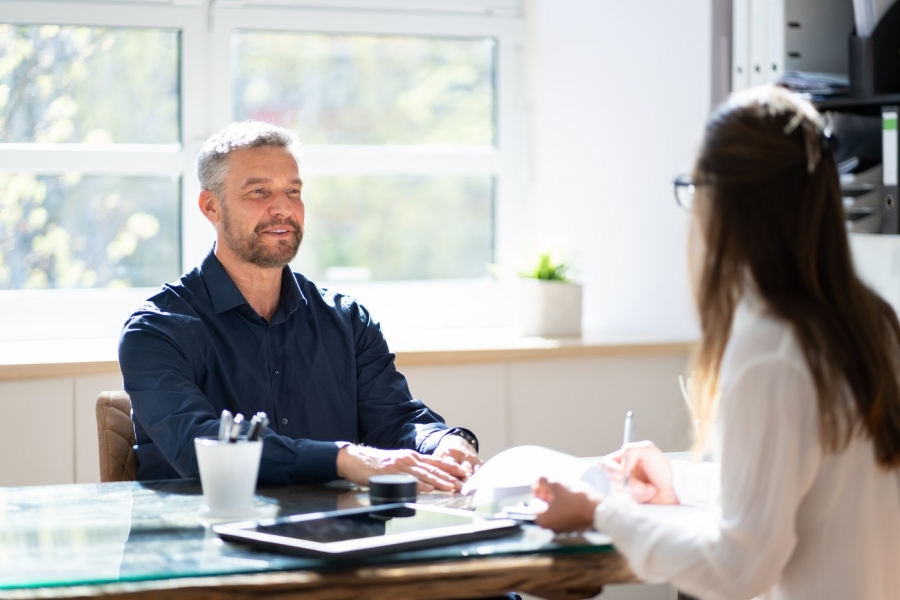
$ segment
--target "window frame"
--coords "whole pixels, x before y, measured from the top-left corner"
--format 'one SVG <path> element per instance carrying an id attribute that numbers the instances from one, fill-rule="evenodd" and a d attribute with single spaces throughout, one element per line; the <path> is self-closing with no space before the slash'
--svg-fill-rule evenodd
<path id="1" fill-rule="evenodd" d="M 524 28 L 519 0 L 333 0 L 326 8 L 312 0 L 157 0 L 152 4 L 139 0 L 0 0 L 0 23 L 21 23 L 124 27 L 170 28 L 180 30 L 181 144 L 171 145 L 0 144 L 0 162 L 4 170 L 48 174 L 77 171 L 93 175 L 181 175 L 181 271 L 188 271 L 200 263 L 214 240 L 214 232 L 196 206 L 200 190 L 195 171 L 195 156 L 208 136 L 233 120 L 231 69 L 231 33 L 236 29 L 347 34 L 430 36 L 453 38 L 491 37 L 496 40 L 495 89 L 496 133 L 494 146 L 387 145 L 303 145 L 303 177 L 372 175 L 460 175 L 491 176 L 494 181 L 494 262 L 503 265 L 516 264 L 525 253 L 529 224 L 526 198 L 526 171 Z M 12 326 L 12 316 L 0 317 L 1 339 L 53 339 L 115 336 L 109 324 L 96 327 L 97 335 L 66 331 L 65 323 L 91 312 L 116 316 L 115 329 L 156 288 L 134 288 L 123 294 L 121 290 L 0 290 L 1 313 L 42 324 L 28 334 Z M 432 296 L 429 312 L 449 315 L 440 327 L 507 326 L 512 316 L 502 307 L 502 293 L 496 293 L 475 319 L 452 308 L 492 284 L 484 279 L 470 280 L 353 283 L 352 289 L 369 307 L 385 307 L 394 328 L 420 327 L 428 320 L 410 315 L 408 310 L 393 310 L 396 298 Z M 56 299 L 68 308 L 50 318 L 35 309 Z"/>

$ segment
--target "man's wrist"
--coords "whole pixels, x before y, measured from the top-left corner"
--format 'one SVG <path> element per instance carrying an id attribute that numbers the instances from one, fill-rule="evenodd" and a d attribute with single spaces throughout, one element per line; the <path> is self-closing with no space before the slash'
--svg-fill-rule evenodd
<path id="1" fill-rule="evenodd" d="M 346 474 L 347 472 L 348 460 L 352 460 L 352 451 L 353 445 L 349 442 L 335 442 L 335 444 L 339 449 L 336 458 L 336 473 L 337 477 L 347 479 Z"/>
<path id="2" fill-rule="evenodd" d="M 479 452 L 479 443 L 477 437 L 470 430 L 459 427 L 453 427 L 448 430 L 445 436 L 455 436 L 460 438 L 467 442 L 475 450 L 476 454 Z"/>

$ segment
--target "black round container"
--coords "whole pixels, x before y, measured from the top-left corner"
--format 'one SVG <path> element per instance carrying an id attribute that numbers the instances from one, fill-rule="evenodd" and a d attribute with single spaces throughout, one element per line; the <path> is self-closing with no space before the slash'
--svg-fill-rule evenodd
<path id="1" fill-rule="evenodd" d="M 376 475 L 369 478 L 369 496 L 371 505 L 377 505 L 401 503 L 414 503 L 416 499 L 416 493 L 417 479 L 410 475 Z"/>

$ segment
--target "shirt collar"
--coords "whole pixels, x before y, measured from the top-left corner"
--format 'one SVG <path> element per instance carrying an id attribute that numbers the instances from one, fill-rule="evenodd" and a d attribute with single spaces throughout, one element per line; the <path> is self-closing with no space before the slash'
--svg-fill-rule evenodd
<path id="1" fill-rule="evenodd" d="M 215 245 L 208 254 L 201 264 L 200 271 L 205 282 L 213 304 L 214 310 L 218 314 L 242 305 L 247 305 L 248 303 L 215 255 Z"/>
<path id="2" fill-rule="evenodd" d="M 280 305 L 283 312 L 288 316 L 297 311 L 301 303 L 307 304 L 307 300 L 304 295 L 289 265 L 286 265 L 283 269 L 281 287 Z"/>
<path id="3" fill-rule="evenodd" d="M 248 304 L 239 289 L 227 273 L 215 254 L 215 245 L 201 264 L 200 270 L 211 298 L 216 315 L 217 314 Z M 286 315 L 293 314 L 299 307 L 301 302 L 306 303 L 306 299 L 300 287 L 289 266 L 285 266 L 283 270 L 281 287 L 280 306 Z"/>
<path id="4" fill-rule="evenodd" d="M 748 326 L 762 315 L 768 312 L 768 308 L 766 303 L 758 289 L 756 284 L 748 272 L 745 276 L 740 298 L 735 308 L 732 324 L 732 333 Z"/>

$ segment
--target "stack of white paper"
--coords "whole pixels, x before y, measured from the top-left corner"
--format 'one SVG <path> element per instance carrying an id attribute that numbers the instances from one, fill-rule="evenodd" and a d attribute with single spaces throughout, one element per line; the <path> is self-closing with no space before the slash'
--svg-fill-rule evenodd
<path id="1" fill-rule="evenodd" d="M 481 466 L 463 486 L 462 493 L 466 495 L 473 495 L 473 506 L 479 506 L 503 499 L 528 493 L 536 481 L 542 477 L 565 482 L 584 481 L 605 494 L 610 491 L 610 483 L 606 473 L 586 460 L 542 447 L 529 445 L 512 448 L 500 453 Z"/>

